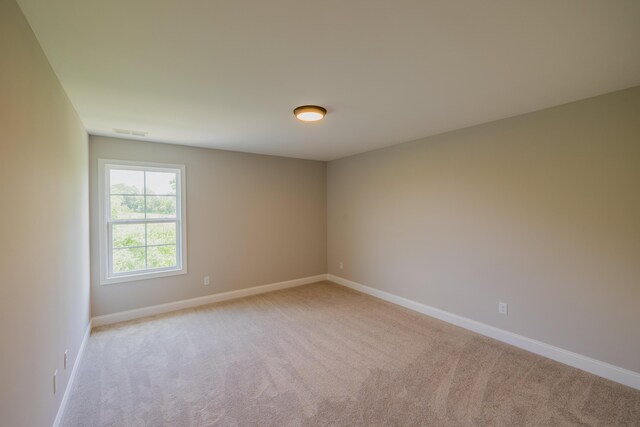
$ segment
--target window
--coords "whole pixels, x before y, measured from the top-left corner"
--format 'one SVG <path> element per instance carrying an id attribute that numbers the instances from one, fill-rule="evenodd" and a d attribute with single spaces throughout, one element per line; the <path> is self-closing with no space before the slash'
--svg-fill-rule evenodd
<path id="1" fill-rule="evenodd" d="M 100 159 L 99 164 L 100 238 L 101 256 L 101 284 L 107 284 L 186 273 L 185 214 L 184 188 L 185 170 L 184 165 L 170 165 Z"/>

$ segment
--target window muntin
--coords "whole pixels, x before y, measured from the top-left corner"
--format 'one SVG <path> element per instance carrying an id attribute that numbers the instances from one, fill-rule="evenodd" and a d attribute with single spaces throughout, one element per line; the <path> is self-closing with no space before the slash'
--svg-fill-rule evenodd
<path id="1" fill-rule="evenodd" d="M 105 284 L 185 273 L 184 234 L 184 165 L 164 165 L 145 163 L 101 160 L 101 236 L 103 253 L 101 257 L 101 283 Z"/>

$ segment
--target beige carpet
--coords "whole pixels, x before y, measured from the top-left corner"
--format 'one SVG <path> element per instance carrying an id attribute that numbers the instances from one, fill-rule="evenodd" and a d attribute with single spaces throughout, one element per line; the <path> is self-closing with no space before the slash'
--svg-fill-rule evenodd
<path id="1" fill-rule="evenodd" d="M 63 426 L 285 426 L 476 425 L 499 426 L 548 425 L 640 425 L 640 392 L 333 284 L 325 282 L 101 328 L 92 333 L 63 422 Z"/>

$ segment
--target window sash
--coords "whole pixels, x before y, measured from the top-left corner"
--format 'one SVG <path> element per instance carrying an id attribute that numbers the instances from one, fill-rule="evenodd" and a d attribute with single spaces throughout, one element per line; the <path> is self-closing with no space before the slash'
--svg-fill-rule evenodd
<path id="1" fill-rule="evenodd" d="M 181 226 L 180 221 L 176 219 L 163 219 L 159 221 L 150 218 L 148 219 L 134 219 L 112 220 L 107 221 L 107 263 L 108 273 L 107 277 L 125 277 L 131 275 L 138 275 L 147 272 L 151 273 L 158 272 L 178 270 L 182 269 Z M 172 244 L 152 244 L 150 245 L 146 243 L 147 237 L 146 228 L 145 231 L 145 244 L 136 246 L 117 248 L 113 248 L 113 225 L 124 224 L 150 224 L 160 223 L 176 223 L 176 241 Z M 113 256 L 114 250 L 125 249 L 131 248 L 145 248 L 145 268 L 141 269 L 118 273 L 113 270 Z M 147 268 L 147 261 L 146 248 L 158 246 L 176 246 L 176 266 L 153 268 Z"/>

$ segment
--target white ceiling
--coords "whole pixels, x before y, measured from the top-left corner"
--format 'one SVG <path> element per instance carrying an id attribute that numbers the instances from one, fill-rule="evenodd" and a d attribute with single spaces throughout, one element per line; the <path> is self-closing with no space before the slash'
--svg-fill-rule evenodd
<path id="1" fill-rule="evenodd" d="M 113 127 L 149 132 L 146 140 L 321 160 L 333 159 L 633 86 L 640 85 L 640 0 L 327 0 L 323 1 L 273 0 L 17 0 L 90 134 L 115 135 Z M 323 122 L 307 124 L 294 120 L 292 108 L 309 103 L 323 105 L 330 111 Z"/>

